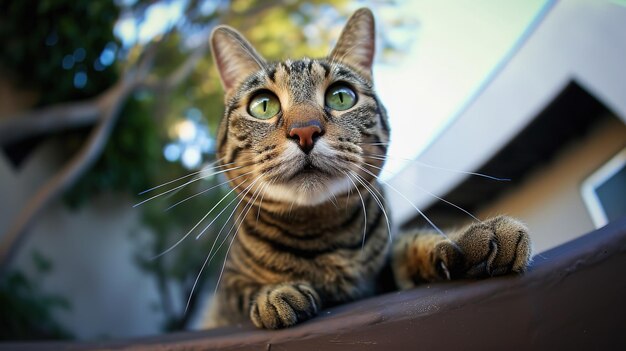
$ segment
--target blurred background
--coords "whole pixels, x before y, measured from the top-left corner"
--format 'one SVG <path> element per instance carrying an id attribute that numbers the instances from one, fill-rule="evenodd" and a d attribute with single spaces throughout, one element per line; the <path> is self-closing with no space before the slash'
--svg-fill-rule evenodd
<path id="1" fill-rule="evenodd" d="M 392 134 L 389 160 L 382 175 L 396 225 L 428 225 L 415 209 L 419 208 L 442 229 L 473 220 L 467 211 L 481 218 L 501 213 L 513 214 L 530 224 L 537 253 L 626 215 L 626 150 L 626 80 L 623 60 L 626 55 L 626 8 L 623 1 L 419 1 L 102 0 L 98 1 L 38 0 L 2 1 L 0 7 L 0 231 L 0 340 L 69 339 L 93 340 L 150 335 L 193 328 L 214 288 L 224 257 L 224 248 L 203 268 L 219 231 L 229 232 L 229 216 L 236 202 L 213 163 L 216 129 L 223 113 L 222 90 L 208 47 L 209 31 L 218 24 L 229 24 L 243 33 L 268 60 L 305 56 L 322 57 L 329 52 L 348 16 L 359 7 L 369 6 L 377 18 L 378 44 L 374 75 L 376 88 L 390 115 Z"/>

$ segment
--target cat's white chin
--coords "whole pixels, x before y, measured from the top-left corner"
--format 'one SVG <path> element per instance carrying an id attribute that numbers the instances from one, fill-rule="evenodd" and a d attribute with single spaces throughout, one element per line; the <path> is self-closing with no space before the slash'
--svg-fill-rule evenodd
<path id="1" fill-rule="evenodd" d="M 312 206 L 319 205 L 328 201 L 332 201 L 333 197 L 346 193 L 350 188 L 355 187 L 347 176 L 329 180 L 314 180 L 316 181 L 305 180 L 298 182 L 292 182 L 288 184 L 273 184 L 264 187 L 264 196 L 275 201 L 279 201 L 302 206 Z"/>

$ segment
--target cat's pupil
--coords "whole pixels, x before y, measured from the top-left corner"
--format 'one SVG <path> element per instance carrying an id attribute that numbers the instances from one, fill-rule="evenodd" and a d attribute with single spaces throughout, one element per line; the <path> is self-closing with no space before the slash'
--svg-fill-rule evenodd
<path id="1" fill-rule="evenodd" d="M 267 112 L 267 99 L 263 100 L 263 111 L 266 112 Z"/>
<path id="2" fill-rule="evenodd" d="M 343 92 L 339 92 L 338 95 L 340 101 L 341 103 L 345 102 L 343 100 Z"/>

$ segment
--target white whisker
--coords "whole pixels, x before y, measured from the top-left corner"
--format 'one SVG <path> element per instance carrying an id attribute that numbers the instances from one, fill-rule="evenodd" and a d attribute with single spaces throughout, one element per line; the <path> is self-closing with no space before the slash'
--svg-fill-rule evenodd
<path id="1" fill-rule="evenodd" d="M 397 193 L 407 201 L 420 215 L 424 217 L 424 218 L 438 233 L 447 238 L 447 235 L 432 222 L 418 207 L 401 192 L 387 182 L 383 180 L 379 177 L 365 168 L 364 168 L 356 164 L 354 165 L 376 178 L 382 183 L 387 185 L 391 189 Z"/>
<path id="2" fill-rule="evenodd" d="M 205 193 L 216 188 L 226 184 L 232 181 L 242 177 L 250 174 L 254 172 L 254 170 L 253 170 L 240 175 L 234 178 L 225 181 L 219 184 L 210 187 L 186 198 L 170 206 L 163 211 L 166 212 L 179 205 L 195 197 Z"/>
<path id="3" fill-rule="evenodd" d="M 324 186 L 330 195 L 329 201 L 333 204 L 336 209 L 338 209 L 338 204 L 337 199 L 334 193 L 333 193 L 326 185 Z"/>
<path id="4" fill-rule="evenodd" d="M 138 195 L 142 195 L 149 192 L 162 187 L 178 181 L 198 174 L 204 172 L 206 172 L 208 167 L 211 167 L 217 163 L 224 159 L 225 158 L 221 158 L 211 163 L 204 167 L 200 170 L 175 179 L 154 187 L 145 190 L 140 192 Z M 231 165 L 234 163 L 229 163 L 229 164 L 222 165 L 214 167 L 212 168 L 219 168 Z"/>
<path id="5" fill-rule="evenodd" d="M 296 197 L 293 198 L 295 199 L 293 199 L 289 208 L 288 214 L 290 215 L 288 216 L 291 216 L 292 210 L 295 203 Z"/>
<path id="6" fill-rule="evenodd" d="M 173 245 L 169 248 L 161 253 L 153 257 L 152 259 L 155 259 L 164 255 L 172 250 L 176 247 L 190 235 L 212 212 L 217 206 L 241 185 L 246 182 L 244 181 L 232 189 L 220 199 L 220 201 L 215 204 L 186 234 Z"/>
<path id="7" fill-rule="evenodd" d="M 235 212 L 236 208 L 231 214 L 226 221 L 225 225 L 221 228 L 217 235 L 207 256 L 199 272 L 196 277 L 186 304 L 185 313 L 187 312 L 192 297 L 198 282 L 203 272 L 206 267 L 210 262 L 214 256 L 213 251 L 215 244 L 219 238 L 220 234 L 223 230 L 226 224 L 230 219 Z M 241 195 L 241 199 L 245 198 L 245 194 L 250 190 L 252 185 L 262 177 L 258 176 L 248 187 L 245 188 L 244 193 L 238 195 Z M 241 201 L 236 205 L 238 206 Z M 219 248 L 216 250 L 216 253 Z"/>
<path id="8" fill-rule="evenodd" d="M 456 208 L 461 211 L 465 213 L 476 221 L 481 222 L 478 218 L 473 215 L 473 214 L 459 206 L 443 198 L 438 196 L 431 192 L 430 192 L 422 187 L 415 184 L 409 184 L 413 186 L 414 186 L 420 190 L 433 197 L 451 206 Z"/>
<path id="9" fill-rule="evenodd" d="M 215 221 L 220 217 L 222 213 L 224 213 L 226 209 L 228 209 L 231 204 L 239 198 L 238 196 L 235 196 L 215 217 L 196 237 L 195 239 L 198 240 Z M 228 221 L 227 219 L 226 224 Z"/>
<path id="10" fill-rule="evenodd" d="M 258 208 L 256 219 L 256 223 L 258 224 L 260 213 L 262 207 L 263 201 L 265 194 L 267 188 L 274 183 L 274 181 L 273 179 L 270 183 L 266 183 L 262 191 L 262 194 L 260 202 Z"/>
<path id="11" fill-rule="evenodd" d="M 237 228 L 233 234 L 232 238 L 229 243 L 227 250 L 225 254 L 224 259 L 216 284 L 214 293 L 217 293 L 218 288 L 223 274 L 229 253 L 232 247 L 232 245 L 246 217 L 252 208 L 258 197 L 260 193 L 261 188 L 260 188 L 252 194 L 251 201 L 248 205 L 247 211 L 245 206 L 241 213 L 245 212 L 245 213 L 239 222 Z M 216 254 L 223 244 L 234 227 L 234 225 L 231 228 L 231 229 L 224 239 L 225 239 L 220 245 L 216 251 Z M 238 221 L 236 219 L 234 224 Z"/>
<path id="12" fill-rule="evenodd" d="M 235 209 L 238 208 L 241 203 L 245 198 L 245 196 L 251 189 L 257 181 L 261 179 L 261 176 L 259 176 L 243 190 L 242 189 L 242 193 L 237 195 L 228 205 L 229 205 L 237 199 L 237 197 L 241 197 L 240 198 L 235 207 Z M 235 212 L 234 210 L 229 217 L 227 219 L 225 223 L 220 230 L 217 235 L 217 237 L 219 237 L 227 223 L 231 219 Z M 208 229 L 208 225 L 205 229 L 196 236 L 196 240 L 200 238 L 204 232 Z"/>
<path id="13" fill-rule="evenodd" d="M 422 187 L 416 184 L 407 182 L 408 181 L 402 180 L 405 184 L 412 186 L 441 201 L 451 206 L 452 206 L 465 213 L 473 219 L 478 222 L 482 222 L 480 220 L 468 211 L 457 205 L 443 198 L 438 196 Z M 380 167 L 364 162 L 365 165 L 378 169 L 384 172 L 385 171 L 390 172 Z"/>
<path id="14" fill-rule="evenodd" d="M 360 145 L 365 145 L 382 146 L 387 146 L 391 144 L 391 142 L 377 142 L 373 143 L 357 143 Z"/>
<path id="15" fill-rule="evenodd" d="M 363 157 L 379 160 L 394 159 L 405 161 L 411 163 L 416 163 L 420 167 L 422 167 L 449 172 L 469 175 L 481 177 L 497 181 L 510 181 L 510 178 L 501 178 L 480 173 L 459 170 L 442 167 L 436 166 L 412 159 L 391 156 L 387 156 L 374 154 L 368 154 L 364 153 Z"/>
<path id="16" fill-rule="evenodd" d="M 361 176 L 358 173 L 352 172 L 356 180 L 360 182 L 364 187 L 372 196 L 379 207 L 382 211 L 386 221 L 388 232 L 388 237 L 391 242 L 392 239 L 391 234 L 390 221 L 381 198 L 383 198 L 382 194 L 378 190 L 372 186 L 368 186 L 366 180 Z M 377 192 L 380 198 L 376 194 Z"/>
<path id="17" fill-rule="evenodd" d="M 362 196 L 355 182 L 351 178 L 349 173 L 345 172 L 344 173 L 350 181 L 354 186 L 354 188 L 357 192 L 361 201 L 363 210 L 364 218 L 364 226 L 362 242 L 362 246 L 361 250 L 363 250 L 366 237 L 367 223 L 367 212 L 365 204 Z"/>
<path id="18" fill-rule="evenodd" d="M 183 184 L 171 189 L 159 194 L 153 196 L 138 203 L 134 205 L 133 204 L 133 208 L 137 207 L 149 201 L 154 199 L 172 192 L 190 184 L 199 180 L 215 175 L 231 171 L 243 168 L 244 166 L 239 166 L 231 168 L 222 170 L 221 170 L 217 172 L 188 181 Z"/>

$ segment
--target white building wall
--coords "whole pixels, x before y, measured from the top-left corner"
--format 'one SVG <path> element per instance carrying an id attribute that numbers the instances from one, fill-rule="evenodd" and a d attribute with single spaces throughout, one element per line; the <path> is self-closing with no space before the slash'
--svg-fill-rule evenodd
<path id="1" fill-rule="evenodd" d="M 388 182 L 400 190 L 419 208 L 426 208 L 436 199 L 422 191 L 409 189 L 406 184 L 414 183 L 434 194 L 445 194 L 461 182 L 466 175 L 456 172 L 436 171 L 420 164 L 434 165 L 450 169 L 469 171 L 476 170 L 487 161 L 513 137 L 525 127 L 573 78 L 626 122 L 626 7 L 606 0 L 568 0 L 557 1 L 545 18 L 518 51 L 477 97 L 427 149 L 418 159 Z M 413 217 L 416 212 L 406 199 L 393 190 L 387 190 L 388 203 L 393 210 L 394 222 L 401 223 Z"/>

